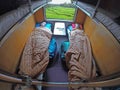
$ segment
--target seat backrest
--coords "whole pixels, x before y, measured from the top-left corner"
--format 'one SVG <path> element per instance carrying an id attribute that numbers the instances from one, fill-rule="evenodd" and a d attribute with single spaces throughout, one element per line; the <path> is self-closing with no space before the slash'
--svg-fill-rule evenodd
<path id="1" fill-rule="evenodd" d="M 25 44 L 30 34 L 34 28 L 35 24 L 34 17 L 33 15 L 31 16 L 30 16 L 22 22 L 15 25 L 6 35 L 2 40 L 0 43 L 0 69 L 11 73 L 15 73 L 18 66 L 21 54 L 23 50 Z M 11 90 L 12 88 L 12 84 L 1 82 L 0 83 L 0 88 L 1 86 L 0 90 Z"/>
<path id="2" fill-rule="evenodd" d="M 104 27 L 101 23 L 97 23 L 91 18 L 87 16 L 84 24 L 84 28 L 85 32 L 88 36 L 91 43 L 93 54 L 95 58 L 95 60 L 99 68 L 102 75 L 108 75 L 113 74 L 119 72 L 120 72 L 120 44 L 112 34 L 113 33 L 110 33 L 108 29 Z"/>
<path id="3" fill-rule="evenodd" d="M 33 30 L 35 25 L 34 17 L 33 15 L 29 17 L 22 22 L 15 25 L 6 35 L 2 40 L 0 43 L 0 69 L 7 71 L 11 73 L 14 73 L 16 70 L 17 64 L 18 66 L 19 59 L 25 44 L 32 30 Z"/>

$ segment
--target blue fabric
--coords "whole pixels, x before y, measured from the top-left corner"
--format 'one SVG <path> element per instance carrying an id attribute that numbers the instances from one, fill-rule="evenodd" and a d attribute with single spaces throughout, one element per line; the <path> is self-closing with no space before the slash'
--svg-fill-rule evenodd
<path id="1" fill-rule="evenodd" d="M 36 23 L 35 27 L 40 27 L 40 23 Z"/>
<path id="2" fill-rule="evenodd" d="M 62 43 L 61 46 L 61 59 L 65 59 L 65 54 L 67 51 L 70 45 L 70 42 L 66 41 Z"/>
<path id="3" fill-rule="evenodd" d="M 50 23 L 46 23 L 44 27 L 49 28 L 47 29 L 51 30 L 52 24 Z M 42 25 L 40 23 L 36 23 L 35 27 L 40 27 Z"/>
<path id="4" fill-rule="evenodd" d="M 49 53 L 49 58 L 54 58 L 56 50 L 57 50 L 57 46 L 56 41 L 54 38 L 52 38 L 49 45 L 48 49 Z"/>
<path id="5" fill-rule="evenodd" d="M 48 23 L 47 24 L 46 22 L 45 27 L 51 30 L 51 28 L 52 24 Z"/>
<path id="6" fill-rule="evenodd" d="M 67 30 L 73 31 L 71 30 L 73 29 L 72 26 L 68 26 Z"/>

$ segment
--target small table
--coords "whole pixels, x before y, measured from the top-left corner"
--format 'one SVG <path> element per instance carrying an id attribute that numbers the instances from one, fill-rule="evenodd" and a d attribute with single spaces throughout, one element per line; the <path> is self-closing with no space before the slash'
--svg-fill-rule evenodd
<path id="1" fill-rule="evenodd" d="M 65 23 L 61 22 L 55 22 L 54 31 L 54 33 L 52 34 L 57 35 L 66 35 Z"/>

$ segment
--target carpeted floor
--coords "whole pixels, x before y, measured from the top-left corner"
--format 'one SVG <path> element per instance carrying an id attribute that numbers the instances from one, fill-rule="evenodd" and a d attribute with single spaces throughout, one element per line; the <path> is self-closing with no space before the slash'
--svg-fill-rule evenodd
<path id="1" fill-rule="evenodd" d="M 62 42 L 67 41 L 68 41 L 68 40 L 67 36 L 53 36 L 54 39 L 55 37 L 57 44 L 57 53 L 56 57 L 55 62 L 52 66 L 48 68 L 45 74 L 45 81 L 52 82 L 67 82 L 68 81 L 67 72 L 63 67 L 60 57 L 61 45 Z M 43 87 L 43 90 L 68 90 L 68 88 L 64 87 Z"/>

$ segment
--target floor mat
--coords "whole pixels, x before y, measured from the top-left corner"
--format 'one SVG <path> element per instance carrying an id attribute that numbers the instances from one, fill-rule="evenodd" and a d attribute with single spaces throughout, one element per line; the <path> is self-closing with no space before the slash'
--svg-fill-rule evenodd
<path id="1" fill-rule="evenodd" d="M 67 36 L 52 36 L 56 39 L 57 45 L 57 53 L 56 60 L 55 64 L 51 67 L 49 67 L 45 73 L 45 81 L 50 82 L 67 82 L 68 80 L 67 72 L 63 67 L 60 57 L 61 45 L 62 42 L 67 41 L 68 41 L 68 40 Z M 43 90 L 68 90 L 68 88 L 66 87 L 43 87 Z"/>

